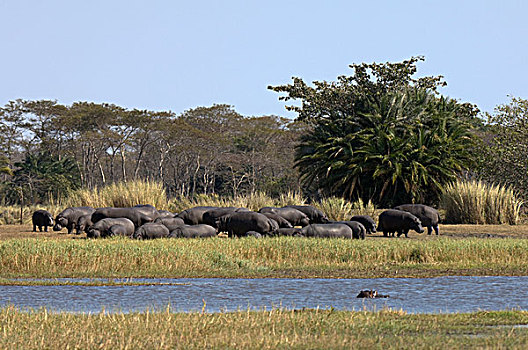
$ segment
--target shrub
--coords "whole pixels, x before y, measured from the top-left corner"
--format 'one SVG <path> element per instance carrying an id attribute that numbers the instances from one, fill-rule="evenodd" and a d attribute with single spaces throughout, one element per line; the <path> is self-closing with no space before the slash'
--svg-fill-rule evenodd
<path id="1" fill-rule="evenodd" d="M 480 181 L 468 181 L 458 180 L 445 187 L 442 196 L 442 205 L 445 209 L 445 221 L 450 223 L 459 224 L 517 224 L 520 219 L 520 211 L 523 203 L 517 196 L 514 190 L 507 186 L 499 185 L 490 185 Z"/>

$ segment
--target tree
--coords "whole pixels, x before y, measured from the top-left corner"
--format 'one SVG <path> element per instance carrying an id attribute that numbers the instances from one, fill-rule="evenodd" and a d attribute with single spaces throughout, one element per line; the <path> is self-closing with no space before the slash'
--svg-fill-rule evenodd
<path id="1" fill-rule="evenodd" d="M 482 159 L 480 165 L 478 175 L 489 182 L 511 185 L 521 194 L 524 199 L 528 199 L 528 100 L 520 98 L 512 97 L 510 103 L 497 106 L 493 114 L 487 114 L 488 126 L 485 138 L 486 146 L 481 148 Z"/>
<path id="2" fill-rule="evenodd" d="M 24 198 L 29 198 L 33 204 L 49 199 L 49 196 L 56 198 L 62 197 L 70 191 L 78 188 L 80 184 L 80 178 L 78 168 L 73 160 L 68 157 L 55 157 L 43 152 L 36 154 L 28 153 L 23 161 L 15 163 L 16 168 L 11 185 L 15 189 L 22 189 Z M 20 192 L 16 190 L 11 192 L 14 194 Z M 15 198 L 11 199 L 16 202 Z"/>
<path id="3" fill-rule="evenodd" d="M 473 140 L 470 123 L 478 112 L 474 105 L 462 104 L 439 95 L 436 88 L 445 85 L 441 76 L 415 79 L 416 63 L 424 58 L 414 57 L 401 63 L 369 64 L 353 64 L 354 76 L 339 76 L 337 82 L 314 82 L 314 87 L 310 87 L 299 78 L 294 78 L 293 84 L 274 87 L 269 87 L 274 91 L 287 93 L 280 100 L 301 100 L 301 106 L 286 107 L 298 113 L 298 120 L 308 123 L 312 130 L 303 136 L 296 150 L 296 165 L 306 188 L 314 187 L 324 195 L 336 195 L 351 199 L 360 198 L 365 201 L 372 200 L 381 205 L 389 205 L 405 202 L 430 202 L 435 200 L 443 186 L 471 164 L 472 158 L 469 152 L 472 148 Z"/>

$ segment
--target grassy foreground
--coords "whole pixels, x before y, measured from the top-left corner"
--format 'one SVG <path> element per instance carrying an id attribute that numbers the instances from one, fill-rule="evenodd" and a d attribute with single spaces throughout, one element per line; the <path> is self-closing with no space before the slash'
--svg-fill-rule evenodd
<path id="1" fill-rule="evenodd" d="M 127 239 L 90 240 L 76 239 L 65 234 L 59 235 L 62 239 L 45 238 L 43 234 L 30 233 L 36 238 L 12 238 L 0 241 L 0 277 L 84 277 L 88 278 L 153 277 L 331 277 L 351 278 L 358 277 L 419 277 L 449 275 L 528 275 L 528 240 L 510 237 L 501 238 L 465 229 L 461 233 L 453 232 L 439 237 L 416 234 L 410 238 L 397 238 L 369 237 L 364 241 L 291 238 L 287 237 L 258 239 L 251 238 L 235 239 L 214 238 L 201 240 L 167 239 L 148 241 L 138 241 Z"/>
<path id="2" fill-rule="evenodd" d="M 122 314 L 83 314 L 51 313 L 44 309 L 36 311 L 23 312 L 11 307 L 0 309 L 0 348 L 50 349 L 55 348 L 106 348 L 110 349 L 219 348 L 253 349 L 272 348 L 365 348 L 400 349 L 493 348 L 524 349 L 528 347 L 528 329 L 518 326 L 528 324 L 528 313 L 520 311 L 482 312 L 464 314 L 442 314 L 416 315 L 387 310 L 376 312 L 355 312 L 328 310 L 278 310 L 252 312 L 246 311 L 210 314 L 192 313 L 172 313 L 168 311 Z"/>

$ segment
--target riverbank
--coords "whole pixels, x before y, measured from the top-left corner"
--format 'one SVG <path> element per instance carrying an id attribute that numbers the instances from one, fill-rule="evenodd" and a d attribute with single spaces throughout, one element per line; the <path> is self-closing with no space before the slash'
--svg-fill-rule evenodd
<path id="1" fill-rule="evenodd" d="M 54 313 L 44 309 L 25 312 L 12 307 L 0 308 L 0 325 L 3 335 L 0 339 L 0 347 L 32 349 L 51 348 L 150 348 L 154 349 L 173 348 L 231 348 L 244 349 L 267 348 L 379 348 L 388 349 L 407 348 L 420 349 L 487 348 L 525 349 L 528 345 L 528 313 L 523 311 L 482 312 L 459 314 L 409 314 L 399 311 L 384 310 L 377 312 L 321 310 L 298 310 L 242 311 L 230 313 L 174 313 L 167 311 L 122 314 L 86 314 Z"/>
<path id="2" fill-rule="evenodd" d="M 479 226 L 473 225 L 447 226 L 440 227 L 442 235 L 438 237 L 411 233 L 409 238 L 384 238 L 379 234 L 368 237 L 364 240 L 310 239 L 285 237 L 258 239 L 251 238 L 235 239 L 224 239 L 220 238 L 197 240 L 173 239 L 142 241 L 123 239 L 87 240 L 82 237 L 60 233 L 32 233 L 29 226 L 0 226 L 0 237 L 5 237 L 0 242 L 0 277 L 9 278 L 18 277 L 41 278 L 75 277 L 86 278 L 166 277 L 177 278 L 201 277 L 274 278 L 363 278 L 386 277 L 428 277 L 458 275 L 502 275 L 523 276 L 528 275 L 528 236 L 528 226 Z"/>

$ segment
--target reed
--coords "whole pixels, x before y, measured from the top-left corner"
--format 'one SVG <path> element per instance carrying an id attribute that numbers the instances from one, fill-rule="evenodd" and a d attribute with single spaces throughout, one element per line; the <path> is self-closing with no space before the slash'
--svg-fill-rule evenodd
<path id="1" fill-rule="evenodd" d="M 491 240 L 474 238 L 456 240 L 442 237 L 432 240 L 388 239 L 371 239 L 363 241 L 334 239 L 305 239 L 285 237 L 258 239 L 251 238 L 233 239 L 220 238 L 197 240 L 175 239 L 164 239 L 149 241 L 136 241 L 123 238 L 100 240 L 9 239 L 0 242 L 0 277 L 86 277 L 91 278 L 154 277 L 343 277 L 432 276 L 457 274 L 492 275 L 527 274 L 526 263 L 528 259 L 528 240 L 507 238 Z"/>
<path id="2" fill-rule="evenodd" d="M 168 209 L 168 200 L 164 189 L 161 183 L 145 181 L 133 181 L 129 182 L 114 183 L 100 188 L 90 189 L 81 189 L 74 192 L 60 204 L 64 207 L 89 206 L 94 208 L 103 207 L 131 207 L 140 204 L 150 204 L 159 209 Z"/>
<path id="3" fill-rule="evenodd" d="M 498 185 L 489 185 L 480 181 L 468 181 L 459 180 L 447 186 L 444 191 L 442 197 L 442 206 L 445 210 L 445 221 L 450 223 L 459 224 L 518 224 L 520 220 L 520 214 L 523 203 L 516 195 L 513 189 L 506 186 Z"/>
<path id="4" fill-rule="evenodd" d="M 528 345 L 528 331 L 514 326 L 528 323 L 528 313 L 521 311 L 480 312 L 460 314 L 409 314 L 395 310 L 383 310 L 379 312 L 322 310 L 296 310 L 278 309 L 254 311 L 242 310 L 236 312 L 210 313 L 203 312 L 185 313 L 172 313 L 169 305 L 165 310 L 149 311 L 141 313 L 113 313 L 87 314 L 55 313 L 45 309 L 22 311 L 11 306 L 0 309 L 0 325 L 2 332 L 0 347 L 6 349 L 104 348 L 109 349 L 168 349 L 179 348 L 190 349 L 219 348 L 254 349 L 271 348 L 319 348 L 330 349 L 345 348 L 369 349 L 373 348 L 392 349 L 409 348 L 410 344 L 413 349 L 445 349 L 476 348 L 525 349 Z"/>
<path id="5" fill-rule="evenodd" d="M 321 200 L 321 202 L 315 204 L 316 207 L 324 212 L 328 217 L 331 220 L 337 221 L 348 220 L 351 216 L 353 205 L 345 199 L 338 197 L 329 197 Z"/>

